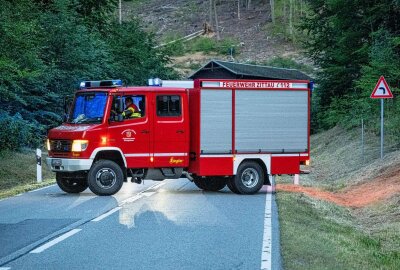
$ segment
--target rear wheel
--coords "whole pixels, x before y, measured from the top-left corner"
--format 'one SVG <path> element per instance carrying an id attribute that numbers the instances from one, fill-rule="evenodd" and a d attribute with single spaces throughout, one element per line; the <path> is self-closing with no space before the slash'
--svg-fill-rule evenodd
<path id="1" fill-rule="evenodd" d="M 124 178 L 124 174 L 120 166 L 116 163 L 112 161 L 108 160 L 98 160 L 92 167 L 89 172 L 88 177 L 88 184 L 91 191 L 96 194 L 102 196 L 112 195 L 116 193 L 121 189 L 123 182 Z"/>
<path id="2" fill-rule="evenodd" d="M 87 180 L 86 178 L 86 174 L 82 173 L 82 174 L 56 172 L 56 180 L 57 184 L 60 188 L 62 190 L 67 193 L 79 193 L 84 191 L 88 186 Z"/>
<path id="3" fill-rule="evenodd" d="M 227 185 L 228 187 L 233 193 L 240 194 L 240 193 L 236 187 L 235 186 L 234 181 L 235 177 L 234 176 L 227 179 Z"/>
<path id="4" fill-rule="evenodd" d="M 197 177 L 193 177 L 193 182 L 197 187 L 201 189 L 205 189 L 205 185 L 204 182 L 205 182 L 204 178 L 203 178 L 196 176 Z"/>
<path id="5" fill-rule="evenodd" d="M 251 161 L 245 161 L 239 166 L 238 171 L 236 175 L 233 179 L 231 185 L 232 183 L 233 188 L 237 189 L 238 193 L 243 194 L 253 194 L 258 192 L 262 187 L 264 183 L 265 174 L 261 166 L 257 162 Z"/>
<path id="6" fill-rule="evenodd" d="M 204 177 L 206 178 L 199 177 L 195 177 L 194 180 L 195 185 L 201 189 L 208 191 L 218 191 L 222 189 L 226 186 L 226 179 L 222 177 Z"/>

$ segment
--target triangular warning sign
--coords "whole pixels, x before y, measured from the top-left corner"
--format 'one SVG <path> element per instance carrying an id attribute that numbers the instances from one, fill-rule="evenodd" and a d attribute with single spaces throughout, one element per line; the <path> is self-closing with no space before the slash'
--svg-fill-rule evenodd
<path id="1" fill-rule="evenodd" d="M 372 93 L 370 97 L 373 98 L 393 98 L 393 95 L 386 81 L 383 76 L 381 76 Z"/>

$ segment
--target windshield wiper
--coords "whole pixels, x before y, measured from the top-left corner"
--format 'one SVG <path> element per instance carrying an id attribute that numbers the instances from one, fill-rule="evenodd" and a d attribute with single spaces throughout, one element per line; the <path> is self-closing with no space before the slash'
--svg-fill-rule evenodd
<path id="1" fill-rule="evenodd" d="M 87 118 L 81 119 L 77 121 L 73 121 L 73 123 L 77 124 L 86 123 L 91 123 L 102 122 L 100 121 L 102 120 L 97 117 L 93 118 Z"/>

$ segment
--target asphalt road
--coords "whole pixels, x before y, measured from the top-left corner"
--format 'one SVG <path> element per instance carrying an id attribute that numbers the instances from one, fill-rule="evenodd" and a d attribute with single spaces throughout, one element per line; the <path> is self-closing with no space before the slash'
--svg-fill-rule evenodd
<path id="1" fill-rule="evenodd" d="M 274 196 L 266 192 L 266 186 L 256 195 L 242 196 L 231 193 L 227 188 L 219 192 L 203 192 L 186 179 L 160 181 L 145 181 L 142 186 L 127 182 L 116 196 L 98 197 L 88 190 L 78 195 L 64 193 L 56 186 L 52 186 L 0 201 L 0 270 L 9 269 L 280 269 L 279 234 L 276 206 Z"/>

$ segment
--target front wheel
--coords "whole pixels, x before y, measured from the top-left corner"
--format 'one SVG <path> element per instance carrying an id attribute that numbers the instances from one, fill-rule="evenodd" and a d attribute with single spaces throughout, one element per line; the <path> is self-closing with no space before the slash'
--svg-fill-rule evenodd
<path id="1" fill-rule="evenodd" d="M 92 167 L 89 172 L 88 177 L 88 184 L 91 191 L 96 194 L 102 196 L 112 195 L 116 193 L 121 189 L 123 182 L 124 178 L 124 174 L 120 166 L 114 162 L 109 160 L 98 160 Z"/>
<path id="2" fill-rule="evenodd" d="M 88 185 L 85 174 L 68 173 L 56 172 L 56 180 L 57 184 L 60 188 L 62 190 L 67 193 L 79 193 L 84 191 L 88 186 Z"/>
<path id="3" fill-rule="evenodd" d="M 233 179 L 231 183 L 234 189 L 235 189 L 241 194 L 253 194 L 258 192 L 262 187 L 264 183 L 265 174 L 261 166 L 257 162 L 249 161 L 244 161 L 239 167 L 236 175 Z"/>

